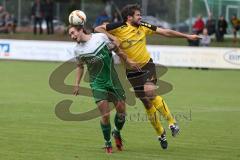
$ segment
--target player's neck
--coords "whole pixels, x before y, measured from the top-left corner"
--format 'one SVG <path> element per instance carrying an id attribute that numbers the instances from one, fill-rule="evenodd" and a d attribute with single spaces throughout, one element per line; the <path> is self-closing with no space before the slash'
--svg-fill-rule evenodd
<path id="1" fill-rule="evenodd" d="M 91 34 L 83 34 L 82 33 L 80 42 L 84 42 L 82 43 L 86 42 L 90 40 L 92 36 Z"/>
<path id="2" fill-rule="evenodd" d="M 139 25 L 135 25 L 137 24 L 130 22 L 132 21 L 128 21 L 125 23 L 127 23 L 134 27 L 139 27 Z"/>

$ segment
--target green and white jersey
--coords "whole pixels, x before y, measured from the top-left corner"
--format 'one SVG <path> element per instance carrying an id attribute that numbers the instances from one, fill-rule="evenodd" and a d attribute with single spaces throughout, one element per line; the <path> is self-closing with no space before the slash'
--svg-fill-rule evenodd
<path id="1" fill-rule="evenodd" d="M 77 45 L 74 50 L 75 55 L 78 62 L 84 62 L 87 66 L 89 74 L 90 80 L 90 84 L 93 89 L 95 85 L 112 86 L 112 78 L 116 76 L 117 78 L 117 75 L 113 65 L 112 55 L 110 49 L 109 51 L 108 45 L 110 42 L 108 38 L 105 34 L 101 33 L 94 33 L 89 41 L 82 43 L 77 44 Z"/>

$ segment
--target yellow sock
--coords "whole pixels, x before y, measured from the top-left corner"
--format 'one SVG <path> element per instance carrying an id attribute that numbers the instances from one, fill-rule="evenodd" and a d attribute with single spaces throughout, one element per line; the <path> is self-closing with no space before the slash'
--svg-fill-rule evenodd
<path id="1" fill-rule="evenodd" d="M 167 121 L 168 121 L 169 125 L 173 125 L 175 122 L 176 124 L 175 120 L 171 114 L 169 109 L 167 105 L 164 101 L 162 97 L 160 96 L 156 96 L 152 101 L 152 103 L 157 110 L 162 114 Z"/>
<path id="2" fill-rule="evenodd" d="M 152 125 L 156 131 L 158 135 L 159 136 L 163 134 L 164 130 L 164 129 L 161 124 L 159 118 L 159 117 L 156 109 L 153 105 L 150 109 L 146 110 L 147 116 L 148 114 L 148 119 L 149 119 Z"/>

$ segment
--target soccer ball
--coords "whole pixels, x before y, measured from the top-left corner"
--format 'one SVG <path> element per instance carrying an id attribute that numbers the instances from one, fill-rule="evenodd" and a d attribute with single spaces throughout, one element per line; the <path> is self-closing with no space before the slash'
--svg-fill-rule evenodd
<path id="1" fill-rule="evenodd" d="M 69 16 L 69 23 L 73 25 L 84 25 L 86 22 L 86 15 L 83 11 L 79 10 L 75 10 L 71 12 Z"/>

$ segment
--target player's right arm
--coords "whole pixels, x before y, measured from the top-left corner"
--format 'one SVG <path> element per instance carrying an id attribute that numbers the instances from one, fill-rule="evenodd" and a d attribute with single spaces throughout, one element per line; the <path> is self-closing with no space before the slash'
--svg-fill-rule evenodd
<path id="1" fill-rule="evenodd" d="M 107 35 L 107 36 L 116 46 L 120 46 L 120 42 L 118 41 L 117 37 L 116 37 L 108 32 L 107 29 L 106 24 L 104 24 L 99 26 L 98 26 L 95 28 L 94 29 L 95 32 L 103 33 Z"/>
<path id="2" fill-rule="evenodd" d="M 108 32 L 118 32 L 118 28 L 119 28 L 124 25 L 126 25 L 126 24 L 122 22 L 118 22 L 116 23 L 104 24 L 96 27 L 94 30 L 96 32 L 104 33 L 110 39 L 114 46 L 114 50 L 119 57 L 131 68 L 135 70 L 141 70 L 138 64 L 134 62 L 130 59 L 128 58 L 127 54 L 123 52 L 123 51 L 120 47 L 120 43 L 117 37 Z"/>
<path id="3" fill-rule="evenodd" d="M 116 46 L 116 49 L 114 50 L 117 55 L 128 65 L 131 69 L 140 71 L 141 69 L 139 65 L 131 60 L 132 59 L 129 59 L 125 53 L 124 53 L 122 49 Z"/>
<path id="4" fill-rule="evenodd" d="M 73 92 L 73 93 L 76 97 L 79 93 L 79 85 L 82 78 L 82 76 L 84 72 L 84 68 L 83 63 L 79 63 L 77 64 L 76 73 L 75 84 Z"/>

